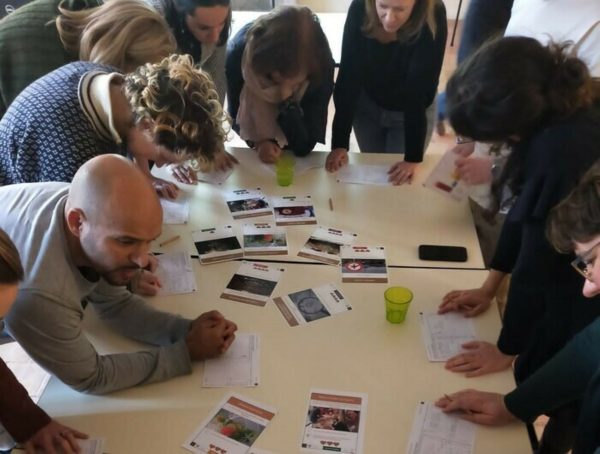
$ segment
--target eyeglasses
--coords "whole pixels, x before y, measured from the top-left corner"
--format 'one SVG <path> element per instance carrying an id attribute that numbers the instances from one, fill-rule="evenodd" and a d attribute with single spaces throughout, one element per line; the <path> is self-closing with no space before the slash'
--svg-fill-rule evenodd
<path id="1" fill-rule="evenodd" d="M 596 256 L 593 256 L 594 251 L 600 244 L 600 242 L 598 242 L 589 249 L 582 254 L 576 256 L 576 258 L 571 262 L 571 266 L 587 280 L 592 280 L 592 270 Z"/>

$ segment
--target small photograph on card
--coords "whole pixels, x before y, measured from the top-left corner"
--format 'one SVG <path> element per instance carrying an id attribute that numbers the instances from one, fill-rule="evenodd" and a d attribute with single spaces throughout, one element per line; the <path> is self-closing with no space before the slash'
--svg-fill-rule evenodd
<path id="1" fill-rule="evenodd" d="M 285 197 L 274 197 L 271 199 L 276 225 L 280 226 L 285 225 L 317 224 L 314 207 L 310 196 L 301 197 L 291 196 Z"/>
<path id="2" fill-rule="evenodd" d="M 194 243 L 199 255 L 200 262 L 203 264 L 225 261 L 243 257 L 243 250 L 237 236 L 234 234 L 232 226 L 223 226 L 204 229 L 192 232 L 192 236 Z"/>
<path id="3" fill-rule="evenodd" d="M 255 223 L 253 224 L 245 224 L 243 227 L 243 232 L 244 254 L 248 256 L 253 255 L 284 255 L 288 253 L 287 238 L 285 228 L 276 226 L 272 223 Z"/>
<path id="4" fill-rule="evenodd" d="M 318 226 L 309 238 L 301 250 L 299 251 L 298 256 L 312 259 L 332 265 L 338 265 L 340 262 L 340 249 L 342 245 L 350 245 L 356 239 L 357 234 L 327 227 L 322 226 Z"/>
<path id="5" fill-rule="evenodd" d="M 380 246 L 375 247 L 367 246 L 357 246 L 351 245 L 341 247 L 341 262 L 342 282 L 371 282 L 384 283 L 388 282 L 386 258 L 385 257 L 385 248 Z"/>
<path id="6" fill-rule="evenodd" d="M 221 298 L 254 305 L 264 306 L 267 302 L 280 279 L 284 270 L 275 266 L 262 263 L 249 262 L 243 261 L 238 270 L 234 275 L 221 295 Z"/>
<path id="7" fill-rule="evenodd" d="M 332 284 L 327 284 L 322 286 L 291 293 L 282 297 L 277 297 L 273 300 L 290 326 L 297 326 L 346 312 L 352 309 L 351 305 L 345 298 L 343 294 Z"/>
<path id="8" fill-rule="evenodd" d="M 248 218 L 251 217 L 269 215 L 273 213 L 266 197 L 260 190 L 239 189 L 223 193 L 227 205 L 234 219 Z"/>

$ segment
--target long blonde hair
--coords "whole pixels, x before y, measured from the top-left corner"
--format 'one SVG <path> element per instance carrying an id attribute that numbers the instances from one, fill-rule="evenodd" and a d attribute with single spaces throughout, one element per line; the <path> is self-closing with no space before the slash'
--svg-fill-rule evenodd
<path id="1" fill-rule="evenodd" d="M 437 27 L 435 19 L 435 8 L 436 0 L 416 0 L 411 14 L 408 20 L 397 32 L 397 39 L 401 42 L 411 41 L 417 37 L 425 25 L 428 27 L 434 38 L 437 31 Z M 365 0 L 366 18 L 361 30 L 366 36 L 373 37 L 376 30 L 382 26 L 376 10 L 375 0 Z"/>
<path id="2" fill-rule="evenodd" d="M 65 8 L 62 3 L 59 7 L 59 15 L 56 20 L 56 26 L 61 40 L 66 50 L 77 55 L 82 60 L 95 62 L 113 66 L 125 72 L 148 62 L 156 62 L 174 52 L 176 48 L 176 43 L 167 23 L 153 8 L 141 0 L 107 0 L 101 6 L 78 11 L 71 11 Z"/>
<path id="3" fill-rule="evenodd" d="M 15 284 L 22 280 L 24 276 L 24 273 L 20 259 L 19 253 L 14 244 L 4 230 L 0 229 L 0 284 Z"/>

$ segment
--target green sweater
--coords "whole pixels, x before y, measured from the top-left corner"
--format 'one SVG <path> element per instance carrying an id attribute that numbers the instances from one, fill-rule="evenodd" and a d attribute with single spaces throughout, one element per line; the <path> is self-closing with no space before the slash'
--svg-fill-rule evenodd
<path id="1" fill-rule="evenodd" d="M 60 40 L 54 21 L 58 13 L 58 6 L 61 0 L 36 0 L 21 7 L 0 21 L 0 117 L 4 115 L 8 107 L 19 93 L 33 81 L 57 68 L 77 59 L 77 55 L 68 54 L 64 49 Z M 78 10 L 100 5 L 102 0 L 65 0 L 65 7 L 72 10 Z"/>

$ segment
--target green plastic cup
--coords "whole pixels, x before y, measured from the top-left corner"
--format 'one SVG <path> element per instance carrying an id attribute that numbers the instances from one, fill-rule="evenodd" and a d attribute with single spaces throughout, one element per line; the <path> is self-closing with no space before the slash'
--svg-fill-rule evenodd
<path id="1" fill-rule="evenodd" d="M 396 324 L 404 322 L 408 310 L 413 297 L 412 291 L 404 287 L 389 287 L 384 293 L 386 312 L 386 318 L 388 322 Z"/>
<path id="2" fill-rule="evenodd" d="M 294 171 L 294 161 L 293 157 L 285 155 L 281 157 L 276 164 L 276 173 L 277 181 L 278 185 L 283 186 L 288 186 L 293 183 Z"/>

